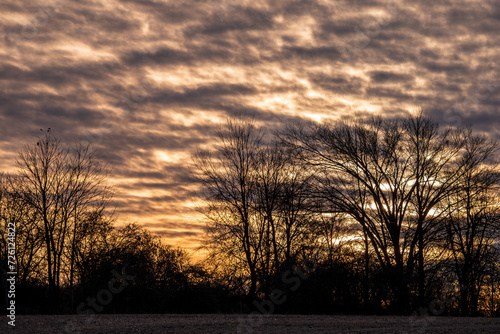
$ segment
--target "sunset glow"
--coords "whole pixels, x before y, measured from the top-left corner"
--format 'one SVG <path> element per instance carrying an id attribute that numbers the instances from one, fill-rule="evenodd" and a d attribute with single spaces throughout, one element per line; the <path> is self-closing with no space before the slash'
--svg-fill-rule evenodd
<path id="1" fill-rule="evenodd" d="M 196 188 L 193 184 L 191 155 L 198 148 L 212 148 L 215 129 L 229 116 L 251 116 L 261 125 L 272 131 L 281 129 L 284 124 L 304 119 L 320 122 L 370 115 L 401 116 L 420 106 L 431 116 L 445 125 L 472 125 L 476 129 L 498 139 L 499 74 L 499 6 L 495 1 L 454 1 L 453 5 L 429 1 L 393 1 L 391 6 L 371 1 L 117 1 L 59 1 L 55 7 L 43 6 L 37 1 L 6 1 L 1 4 L 2 36 L 0 71 L 0 139 L 0 171 L 15 172 L 16 153 L 24 144 L 33 142 L 42 129 L 51 128 L 54 135 L 68 141 L 91 135 L 102 156 L 112 169 L 109 181 L 115 186 L 116 219 L 128 222 L 135 221 L 161 236 L 168 243 L 192 250 L 200 245 L 203 235 L 203 216 L 197 211 Z"/>

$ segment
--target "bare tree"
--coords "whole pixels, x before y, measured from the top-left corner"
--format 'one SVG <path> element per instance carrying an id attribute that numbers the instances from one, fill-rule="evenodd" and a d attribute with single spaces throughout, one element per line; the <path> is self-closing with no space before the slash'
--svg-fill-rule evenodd
<path id="1" fill-rule="evenodd" d="M 254 207 L 255 186 L 257 182 L 255 172 L 258 151 L 262 142 L 262 135 L 250 122 L 235 120 L 228 120 L 227 129 L 221 129 L 218 133 L 218 146 L 215 152 L 199 152 L 195 157 L 196 164 L 199 169 L 198 177 L 203 187 L 203 197 L 207 202 L 206 216 L 209 221 L 207 227 L 209 237 L 207 241 L 210 248 L 216 249 L 214 256 L 220 255 L 229 257 L 233 264 L 249 275 L 250 281 L 248 295 L 250 299 L 256 294 L 258 275 L 258 265 L 263 245 L 263 232 L 265 227 L 255 214 Z"/>
<path id="2" fill-rule="evenodd" d="M 32 209 L 40 219 L 42 236 L 44 246 L 46 270 L 46 276 L 51 296 L 57 296 L 58 290 L 62 283 L 63 272 L 68 270 L 70 283 L 72 285 L 75 258 L 81 231 L 80 225 L 85 222 L 89 214 L 102 212 L 107 203 L 110 194 L 104 184 L 106 169 L 92 149 L 90 143 L 77 142 L 71 147 L 63 147 L 60 141 L 48 133 L 44 135 L 38 138 L 36 144 L 26 145 L 19 153 L 19 157 L 17 161 L 19 180 L 16 189 L 17 195 L 23 203 Z"/>
<path id="3" fill-rule="evenodd" d="M 40 221 L 40 217 L 37 212 L 23 202 L 17 191 L 20 180 L 18 177 L 10 175 L 0 175 L 0 252 L 2 260 L 7 260 L 6 252 L 7 250 L 7 234 L 9 223 L 15 225 L 16 231 L 15 237 L 16 257 L 16 267 L 18 283 L 21 287 L 29 283 L 38 283 L 43 282 L 43 270 L 42 265 L 44 257 L 41 251 L 43 247 L 42 231 Z"/>
<path id="4" fill-rule="evenodd" d="M 283 147 L 280 142 L 274 142 L 259 149 L 256 167 L 257 183 L 255 189 L 256 211 L 260 213 L 265 221 L 266 225 L 265 239 L 272 241 L 272 253 L 274 261 L 274 273 L 278 273 L 282 265 L 289 266 L 296 260 L 299 252 L 306 253 L 306 248 L 315 243 L 311 238 L 310 223 L 314 217 L 313 204 L 311 199 L 312 173 L 294 156 L 294 152 Z"/>
<path id="5" fill-rule="evenodd" d="M 469 136 L 463 149 L 464 151 L 463 159 L 470 167 L 461 177 L 459 181 L 459 191 L 447 197 L 446 210 L 442 219 L 445 226 L 445 248 L 448 252 L 452 264 L 451 268 L 456 276 L 461 287 L 460 294 L 460 306 L 462 315 L 477 315 L 479 298 L 486 282 L 486 277 L 490 274 L 494 274 L 494 270 L 499 258 L 499 251 L 495 246 L 500 237 L 500 209 L 498 205 L 498 191 L 500 183 L 500 174 L 494 161 L 489 159 L 496 148 L 496 144 L 488 142 L 486 138 L 481 136 Z"/>
<path id="6" fill-rule="evenodd" d="M 226 262 L 226 267 L 233 267 L 233 277 L 243 277 L 246 273 L 250 278 L 248 296 L 252 297 L 258 290 L 267 293 L 274 277 L 286 266 L 292 265 L 298 252 L 305 253 L 310 246 L 309 240 L 314 236 L 309 233 L 309 224 L 311 213 L 308 209 L 311 174 L 299 164 L 290 151 L 282 147 L 275 141 L 270 143 L 263 141 L 261 131 L 257 130 L 250 121 L 229 120 L 226 129 L 219 132 L 219 145 L 215 152 L 200 152 L 196 157 L 196 164 L 199 169 L 199 177 L 204 192 L 203 197 L 207 203 L 208 235 L 207 246 L 212 249 L 212 257 L 218 257 L 217 263 Z"/>

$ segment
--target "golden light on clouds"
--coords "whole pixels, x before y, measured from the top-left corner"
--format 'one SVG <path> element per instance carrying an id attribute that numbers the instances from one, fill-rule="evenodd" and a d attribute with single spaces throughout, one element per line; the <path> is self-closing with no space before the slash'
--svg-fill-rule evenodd
<path id="1" fill-rule="evenodd" d="M 154 154 L 159 162 L 176 163 L 188 160 L 190 159 L 190 155 L 189 152 L 170 152 L 166 151 L 156 150 Z"/>
<path id="2" fill-rule="evenodd" d="M 498 94 L 499 56 L 500 7 L 497 2 L 454 1 L 453 5 L 428 0 L 383 2 L 371 1 L 181 1 L 61 1 L 56 8 L 34 1 L 6 0 L 1 11 L 2 39 L 0 70 L 0 111 L 1 171 L 13 171 L 17 150 L 45 128 L 51 127 L 54 134 L 68 141 L 91 135 L 103 157 L 112 168 L 110 183 L 116 187 L 116 217 L 124 221 L 135 221 L 157 232 L 168 242 L 195 249 L 203 238 L 202 219 L 195 206 L 197 187 L 193 184 L 191 155 L 197 148 L 212 149 L 215 129 L 230 116 L 252 116 L 259 126 L 278 131 L 285 123 L 306 119 L 319 122 L 378 114 L 396 118 L 419 106 L 439 121 L 451 125 L 472 123 L 478 130 L 497 137 L 500 98 Z"/>

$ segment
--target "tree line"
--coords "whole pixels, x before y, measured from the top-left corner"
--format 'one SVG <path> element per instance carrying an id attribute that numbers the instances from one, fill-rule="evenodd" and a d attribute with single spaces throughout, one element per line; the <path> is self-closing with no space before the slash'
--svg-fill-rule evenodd
<path id="1" fill-rule="evenodd" d="M 420 112 L 401 119 L 375 118 L 329 123 L 293 124 L 272 135 L 258 128 L 253 121 L 232 119 L 219 131 L 216 149 L 196 153 L 197 176 L 202 185 L 201 197 L 207 202 L 203 210 L 207 223 L 207 238 L 205 246 L 209 251 L 209 259 L 233 289 L 246 296 L 248 302 L 267 298 L 283 284 L 278 279 L 282 273 L 308 259 L 313 258 L 318 267 L 310 275 L 308 292 L 286 292 L 288 302 L 277 308 L 283 312 L 299 308 L 318 311 L 410 313 L 436 301 L 447 300 L 445 312 L 464 315 L 498 315 L 500 310 L 499 275 L 500 235 L 498 193 L 500 177 L 497 160 L 497 143 L 467 128 L 443 127 Z"/>
<path id="2" fill-rule="evenodd" d="M 0 174 L 0 272 L 2 297 L 0 303 L 4 313 L 6 309 L 8 285 L 6 281 L 7 273 L 13 271 L 8 268 L 8 227 L 15 224 L 16 290 L 15 299 L 18 313 L 75 313 L 81 310 L 93 312 L 202 312 L 217 311 L 211 307 L 222 307 L 217 303 L 211 305 L 210 300 L 219 297 L 225 299 L 224 289 L 201 266 L 193 265 L 186 251 L 167 245 L 147 230 L 135 224 L 121 224 L 114 219 L 110 202 L 114 193 L 106 181 L 109 170 L 89 142 L 77 141 L 68 145 L 48 132 L 19 150 L 16 173 Z M 95 296 L 116 278 L 114 273 L 121 273 L 134 279 L 125 286 L 113 286 L 114 291 L 123 291 L 115 296 L 109 306 L 97 304 L 92 311 L 87 304 L 96 305 Z"/>
<path id="3" fill-rule="evenodd" d="M 7 291 L 8 225 L 16 224 L 17 304 L 21 313 L 74 313 L 95 304 L 91 299 L 116 281 L 116 272 L 131 278 L 108 305 L 94 306 L 94 311 L 114 313 L 177 312 L 183 313 L 260 311 L 273 300 L 272 312 L 293 313 L 409 314 L 427 307 L 439 314 L 499 316 L 500 310 L 500 228 L 498 201 L 500 178 L 497 159 L 497 143 L 467 128 L 444 127 L 421 112 L 402 118 L 372 118 L 322 123 L 287 124 L 282 130 L 271 133 L 252 120 L 232 118 L 219 128 L 213 149 L 195 152 L 192 172 L 197 181 L 206 234 L 200 250 L 208 254 L 203 262 L 194 264 L 185 250 L 170 246 L 139 225 L 116 222 L 112 207 L 113 190 L 106 181 L 110 171 L 90 143 L 78 141 L 68 145 L 47 132 L 20 150 L 15 173 L 0 175 L 0 272 L 4 297 Z"/>

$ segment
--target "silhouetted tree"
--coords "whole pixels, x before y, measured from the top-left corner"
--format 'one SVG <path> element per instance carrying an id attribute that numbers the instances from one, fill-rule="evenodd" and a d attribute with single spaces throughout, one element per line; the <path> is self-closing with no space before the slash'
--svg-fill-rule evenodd
<path id="1" fill-rule="evenodd" d="M 225 269 L 232 268 L 231 276 L 234 283 L 240 282 L 242 289 L 248 288 L 247 295 L 250 302 L 258 291 L 267 293 L 275 276 L 285 267 L 294 264 L 297 255 L 306 256 L 315 244 L 313 236 L 309 231 L 312 212 L 309 193 L 312 176 L 294 157 L 291 151 L 282 147 L 275 141 L 265 142 L 262 137 L 262 132 L 256 128 L 252 122 L 232 119 L 227 122 L 227 127 L 218 132 L 218 145 L 213 152 L 199 152 L 195 158 L 198 176 L 202 186 L 202 196 L 206 202 L 206 211 L 208 236 L 206 245 L 211 251 L 211 256 L 216 263 L 225 264 Z M 245 285 L 245 277 L 249 277 L 249 284 Z"/>
<path id="2" fill-rule="evenodd" d="M 19 179 L 14 190 L 18 199 L 39 217 L 41 235 L 43 242 L 44 260 L 46 267 L 44 271 L 48 284 L 50 297 L 56 297 L 62 282 L 63 275 L 67 270 L 69 283 L 73 285 L 75 262 L 80 244 L 84 237 L 81 233 L 90 231 L 81 226 L 87 224 L 91 215 L 101 215 L 109 199 L 109 192 L 104 183 L 106 175 L 105 169 L 89 143 L 77 142 L 71 147 L 64 147 L 61 142 L 47 132 L 44 136 L 38 137 L 37 144 L 27 145 L 19 152 L 19 158 L 17 162 Z"/>
<path id="3" fill-rule="evenodd" d="M 240 276 L 242 271 L 249 276 L 250 280 L 248 295 L 250 300 L 256 294 L 258 275 L 258 263 L 263 245 L 263 235 L 265 227 L 255 214 L 254 207 L 255 186 L 257 182 L 255 173 L 257 153 L 262 142 L 262 135 L 251 123 L 235 120 L 229 120 L 226 129 L 221 129 L 218 133 L 218 146 L 215 152 L 198 152 L 195 158 L 196 164 L 199 169 L 199 178 L 203 187 L 203 196 L 207 201 L 206 217 L 210 220 L 207 229 L 210 237 L 208 241 L 213 249 L 218 249 L 213 255 L 229 256 L 236 270 L 235 275 Z"/>
<path id="4" fill-rule="evenodd" d="M 485 137 L 470 135 L 466 141 L 463 154 L 464 164 L 470 165 L 459 181 L 460 186 L 459 191 L 449 196 L 443 220 L 445 231 L 445 248 L 448 252 L 452 263 L 451 269 L 458 279 L 461 288 L 460 293 L 461 315 L 475 315 L 478 311 L 479 298 L 486 282 L 486 277 L 498 262 L 500 253 L 496 245 L 499 241 L 500 235 L 500 209 L 498 205 L 498 191 L 500 183 L 500 174 L 495 163 L 490 159 L 497 146 L 493 143 L 488 142 Z"/>
<path id="5" fill-rule="evenodd" d="M 44 258 L 41 252 L 43 245 L 42 231 L 38 212 L 31 207 L 26 205 L 17 191 L 20 180 L 18 177 L 11 175 L 0 175 L 0 256 L 3 261 L 7 260 L 8 230 L 9 223 L 14 224 L 16 229 L 15 238 L 17 284 L 23 286 L 30 284 L 44 283 L 44 272 L 42 265 Z M 4 266 L 3 270 L 8 269 Z"/>

